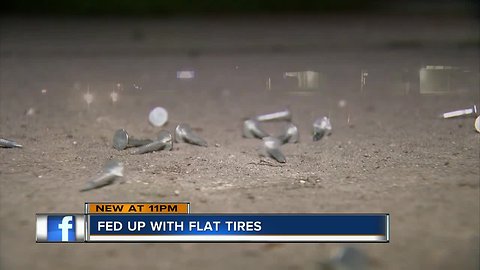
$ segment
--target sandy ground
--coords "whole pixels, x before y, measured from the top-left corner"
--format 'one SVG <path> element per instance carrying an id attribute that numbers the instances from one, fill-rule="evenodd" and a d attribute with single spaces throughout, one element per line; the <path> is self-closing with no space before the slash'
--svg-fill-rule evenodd
<path id="1" fill-rule="evenodd" d="M 479 134 L 473 130 L 473 118 L 442 120 L 437 117 L 439 113 L 480 103 L 478 84 L 467 84 L 465 92 L 445 95 L 420 95 L 418 89 L 418 70 L 425 65 L 453 65 L 472 69 L 471 79 L 478 81 L 478 22 L 472 19 L 444 18 L 330 18 L 241 19 L 95 20 L 68 20 L 7 18 L 2 20 L 0 80 L 0 137 L 13 139 L 24 145 L 24 149 L 0 149 L 0 269 L 11 269 L 315 269 L 343 244 L 35 244 L 35 212 L 82 212 L 85 201 L 190 201 L 194 213 L 211 212 L 233 213 L 282 212 L 386 212 L 391 214 L 391 242 L 387 244 L 353 244 L 369 256 L 371 269 L 478 269 L 480 235 Z M 153 137 L 161 129 L 150 126 L 147 119 L 148 111 L 156 106 L 163 106 L 169 111 L 170 121 L 164 128 L 172 131 L 178 122 L 187 122 L 210 143 L 208 148 L 176 143 L 173 151 L 131 156 L 128 151 L 116 151 L 111 146 L 111 138 L 115 129 L 124 128 L 136 137 Z M 244 117 L 290 107 L 302 141 L 282 147 L 288 163 L 280 164 L 258 155 L 259 140 L 241 138 L 241 124 Z M 77 191 L 100 172 L 104 163 L 113 157 L 125 162 L 125 182 L 84 193 Z M 326 75 L 319 90 L 299 90 L 294 80 L 282 78 L 285 71 L 316 70 Z M 330 115 L 334 129 L 332 135 L 316 143 L 311 141 L 311 126 L 316 117 Z M 191 81 L 178 81 L 175 76 L 177 70 L 195 70 L 196 78 Z M 369 72 L 366 87 L 360 92 L 361 69 Z M 274 134 L 282 131 L 282 124 L 270 124 L 265 127 Z M 88 107 L 83 97 L 88 88 L 94 99 Z M 120 97 L 114 104 L 109 95 L 115 89 Z M 346 101 L 346 107 L 337 106 L 340 100 Z M 271 90 L 266 87 L 268 77 L 271 81 Z M 29 107 L 36 112 L 26 116 Z"/>

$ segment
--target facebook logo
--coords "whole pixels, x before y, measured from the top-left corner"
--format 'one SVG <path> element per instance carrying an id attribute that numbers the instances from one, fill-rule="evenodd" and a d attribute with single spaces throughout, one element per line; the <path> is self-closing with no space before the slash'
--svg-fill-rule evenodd
<path id="1" fill-rule="evenodd" d="M 71 242 L 84 241 L 84 215 L 60 215 L 37 215 L 37 242 Z"/>
<path id="2" fill-rule="evenodd" d="M 47 241 L 64 242 L 75 241 L 75 229 L 74 231 L 75 222 L 72 216 L 48 216 L 48 221 L 47 226 L 48 230 L 47 235 Z"/>

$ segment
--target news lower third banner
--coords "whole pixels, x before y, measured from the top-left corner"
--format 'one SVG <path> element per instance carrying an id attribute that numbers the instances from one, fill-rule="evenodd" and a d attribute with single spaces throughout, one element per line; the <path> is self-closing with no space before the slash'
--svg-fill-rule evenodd
<path id="1" fill-rule="evenodd" d="M 86 203 L 84 214 L 37 214 L 37 242 L 347 242 L 384 243 L 389 242 L 389 214 L 239 214 L 191 214 L 189 203 Z"/>

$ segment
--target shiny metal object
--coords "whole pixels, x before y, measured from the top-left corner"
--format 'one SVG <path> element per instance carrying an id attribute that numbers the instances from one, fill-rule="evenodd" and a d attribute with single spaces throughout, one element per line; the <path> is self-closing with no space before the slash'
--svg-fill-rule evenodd
<path id="1" fill-rule="evenodd" d="M 266 114 L 256 116 L 254 119 L 255 120 L 259 122 L 272 121 L 291 121 L 292 117 L 290 110 L 286 109 L 285 110 L 277 112 Z"/>
<path id="2" fill-rule="evenodd" d="M 135 149 L 132 153 L 133 154 L 142 154 L 157 151 L 164 150 L 168 151 L 172 150 L 173 146 L 173 137 L 171 133 L 165 130 L 163 130 L 159 132 L 159 134 L 157 140 L 145 145 L 143 145 Z"/>
<path id="3" fill-rule="evenodd" d="M 473 115 L 477 115 L 478 111 L 476 105 L 474 105 L 470 108 L 468 108 L 466 109 L 453 111 L 445 113 L 442 114 L 442 118 L 446 119 L 449 118 L 457 117 L 462 116 Z"/>
<path id="4" fill-rule="evenodd" d="M 175 141 L 178 142 L 184 142 L 195 145 L 206 147 L 208 146 L 208 143 L 191 129 L 191 128 L 188 124 L 184 124 L 182 123 L 177 126 L 175 130 Z"/>
<path id="5" fill-rule="evenodd" d="M 480 117 L 479 115 L 476 119 L 474 124 L 476 131 L 480 133 Z"/>
<path id="6" fill-rule="evenodd" d="M 274 137 L 267 137 L 263 138 L 263 148 L 264 152 L 277 161 L 281 163 L 285 163 L 286 159 L 283 153 L 282 153 L 280 149 L 281 143 L 279 139 Z"/>
<path id="7" fill-rule="evenodd" d="M 103 173 L 99 176 L 89 181 L 86 185 L 86 187 L 80 190 L 81 192 L 88 191 L 94 189 L 95 189 L 108 185 L 113 184 L 118 177 L 123 177 L 123 171 L 124 167 L 122 163 L 117 160 L 109 160 L 105 165 L 103 171 Z"/>
<path id="8" fill-rule="evenodd" d="M 270 135 L 260 127 L 258 121 L 252 119 L 248 119 L 244 121 L 243 126 L 243 137 L 248 138 L 257 138 L 261 139 Z"/>
<path id="9" fill-rule="evenodd" d="M 313 141 L 317 141 L 321 139 L 326 135 L 330 134 L 332 130 L 332 126 L 329 118 L 327 117 L 323 117 L 318 119 L 313 123 Z"/>
<path id="10" fill-rule="evenodd" d="M 282 144 L 291 143 L 297 143 L 299 140 L 299 134 L 297 126 L 292 123 L 289 123 L 284 133 L 278 137 L 278 138 Z"/>
<path id="11" fill-rule="evenodd" d="M 168 114 L 167 110 L 162 107 L 156 107 L 150 111 L 149 116 L 149 121 L 153 126 L 160 127 L 164 125 L 168 120 Z"/>
<path id="12" fill-rule="evenodd" d="M 123 150 L 129 147 L 134 147 L 144 145 L 153 142 L 152 140 L 146 139 L 136 139 L 132 137 L 131 138 L 125 129 L 120 129 L 115 132 L 115 133 L 113 137 L 113 147 L 118 150 Z"/>
<path id="13" fill-rule="evenodd" d="M 0 138 L 0 147 L 9 148 L 23 148 L 23 145 L 21 145 L 17 143 L 14 141 Z"/>

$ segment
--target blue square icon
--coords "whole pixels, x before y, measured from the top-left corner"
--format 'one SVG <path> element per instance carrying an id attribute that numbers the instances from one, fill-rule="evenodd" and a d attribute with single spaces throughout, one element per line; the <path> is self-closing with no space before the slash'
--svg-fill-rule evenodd
<path id="1" fill-rule="evenodd" d="M 47 242 L 73 242 L 76 240 L 75 231 L 75 216 L 71 215 L 64 216 L 48 216 L 47 221 Z"/>

